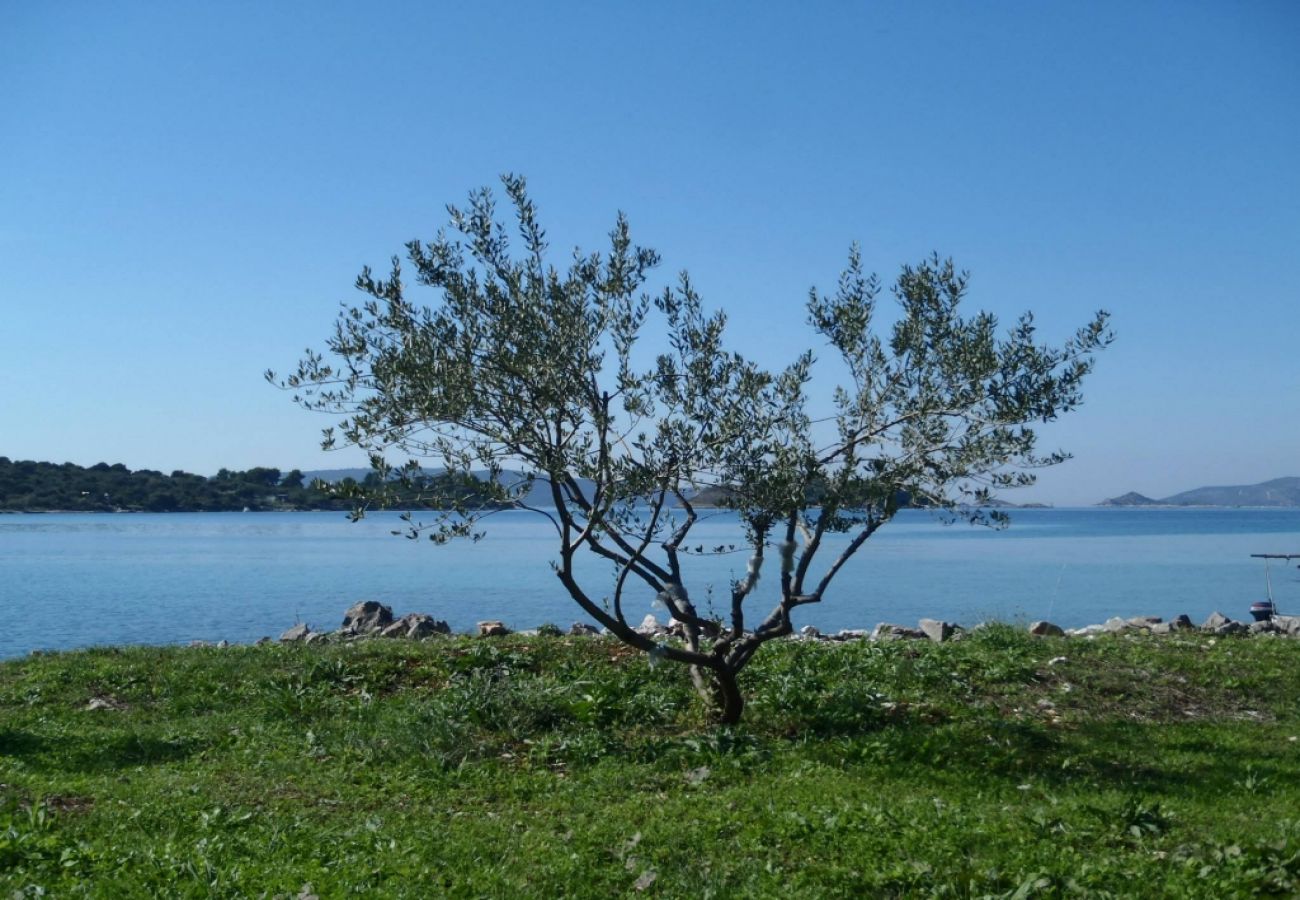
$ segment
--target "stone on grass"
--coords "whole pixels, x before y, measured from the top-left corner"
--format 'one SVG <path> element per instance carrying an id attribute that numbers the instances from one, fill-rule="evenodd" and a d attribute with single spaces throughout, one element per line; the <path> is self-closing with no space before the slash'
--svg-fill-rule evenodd
<path id="1" fill-rule="evenodd" d="M 581 622 L 574 622 L 569 629 L 569 634 L 573 636 L 594 636 L 599 634 L 599 630 L 594 626 L 590 624 Z"/>
<path id="2" fill-rule="evenodd" d="M 309 632 L 303 640 L 304 643 L 309 645 L 319 643 L 326 643 L 329 641 L 329 637 L 325 633 L 315 632 Z"/>
<path id="3" fill-rule="evenodd" d="M 308 625 L 304 623 L 298 623 L 281 634 L 279 640 L 282 642 L 296 642 L 305 640 L 311 631 Z"/>
<path id="4" fill-rule="evenodd" d="M 1213 634 L 1222 636 L 1246 633 L 1250 630 L 1246 623 L 1230 620 L 1214 629 Z"/>
<path id="5" fill-rule="evenodd" d="M 945 621 L 923 618 L 918 621 L 918 629 L 933 642 L 940 643 L 951 638 L 957 629 L 956 625 Z"/>
<path id="6" fill-rule="evenodd" d="M 1185 613 L 1178 616 L 1170 623 L 1175 630 L 1194 630 L 1195 626 L 1189 616 Z"/>
<path id="7" fill-rule="evenodd" d="M 925 632 L 900 625 L 889 623 L 878 623 L 869 638 L 874 641 L 883 641 L 907 639 L 926 638 Z"/>
<path id="8" fill-rule="evenodd" d="M 1031 635 L 1038 636 L 1063 637 L 1065 633 L 1064 629 L 1057 625 L 1048 621 L 1042 620 L 1033 622 L 1030 626 L 1028 630 Z"/>
<path id="9" fill-rule="evenodd" d="M 379 637 L 421 639 L 437 635 L 445 635 L 450 634 L 450 628 L 446 622 L 434 619 L 431 615 L 420 613 L 412 613 L 404 616 L 379 631 Z"/>
<path id="10" fill-rule="evenodd" d="M 384 638 L 406 638 L 409 625 L 404 621 L 399 619 L 379 631 L 378 636 Z"/>
<path id="11" fill-rule="evenodd" d="M 1272 617 L 1272 622 L 1278 630 L 1285 633 L 1290 636 L 1300 636 L 1300 616 L 1284 615 L 1276 615 Z"/>
<path id="12" fill-rule="evenodd" d="M 510 635 L 511 631 L 502 621 L 496 620 L 486 620 L 477 622 L 478 637 L 489 637 Z"/>
<path id="13" fill-rule="evenodd" d="M 663 633 L 665 630 L 659 623 L 654 614 L 647 614 L 639 626 L 634 629 L 639 635 L 652 636 Z"/>
<path id="14" fill-rule="evenodd" d="M 353 604 L 345 613 L 341 629 L 344 633 L 356 635 L 377 632 L 392 624 L 394 620 L 391 608 L 376 601 L 368 600 Z"/>
<path id="15" fill-rule="evenodd" d="M 451 634 L 450 624 L 426 614 L 415 613 L 404 617 L 409 623 L 408 637 L 414 639 L 421 639 L 436 636 L 447 636 Z"/>
<path id="16" fill-rule="evenodd" d="M 89 711 L 106 710 L 120 711 L 128 708 L 128 704 L 113 697 L 107 696 L 101 697 L 97 696 L 90 699 L 85 709 Z"/>
<path id="17" fill-rule="evenodd" d="M 1214 631 L 1231 621 L 1228 617 L 1215 610 L 1204 622 L 1200 628 L 1204 631 Z"/>
<path id="18" fill-rule="evenodd" d="M 814 626 L 810 625 L 806 625 L 801 628 L 799 634 L 806 639 L 817 639 L 821 637 L 820 631 Z"/>

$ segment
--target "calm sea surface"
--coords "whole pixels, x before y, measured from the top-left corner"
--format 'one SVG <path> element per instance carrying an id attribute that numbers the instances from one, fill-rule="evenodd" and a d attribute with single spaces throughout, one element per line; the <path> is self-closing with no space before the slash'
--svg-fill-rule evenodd
<path id="1" fill-rule="evenodd" d="M 0 659 L 30 652 L 101 644 L 182 642 L 197 639 L 243 642 L 278 633 L 300 620 L 322 629 L 337 628 L 344 608 L 359 599 L 378 599 L 400 613 L 428 612 L 466 631 L 479 619 L 498 618 L 519 629 L 550 621 L 565 627 L 581 617 L 550 571 L 555 532 L 536 514 L 510 511 L 490 518 L 484 541 L 441 546 L 394 537 L 395 515 L 380 514 L 354 525 L 337 513 L 77 514 L 0 515 Z M 1016 511 L 1007 531 L 942 524 L 927 512 L 907 511 L 872 538 L 842 572 L 821 605 L 800 610 L 795 624 L 831 629 L 872 626 L 881 620 L 909 624 L 926 615 L 972 625 L 980 621 L 1049 619 L 1067 627 L 1102 621 L 1111 616 L 1190 614 L 1197 621 L 1216 609 L 1246 620 L 1248 605 L 1265 594 L 1265 566 L 1250 553 L 1300 553 L 1300 510 L 1192 510 L 1056 509 Z M 744 571 L 743 554 L 695 560 L 688 586 L 703 607 L 711 584 L 721 607 L 730 578 Z M 1300 569 L 1274 563 L 1271 568 L 1274 596 L 1283 612 L 1300 612 Z M 724 513 L 701 522 L 692 536 L 708 546 L 739 538 L 734 517 Z M 752 618 L 770 609 L 774 580 L 771 569 L 750 603 Z M 608 592 L 613 580 L 608 568 L 593 561 L 585 572 L 597 596 Z M 639 593 L 627 603 L 630 619 L 651 611 L 651 596 Z"/>

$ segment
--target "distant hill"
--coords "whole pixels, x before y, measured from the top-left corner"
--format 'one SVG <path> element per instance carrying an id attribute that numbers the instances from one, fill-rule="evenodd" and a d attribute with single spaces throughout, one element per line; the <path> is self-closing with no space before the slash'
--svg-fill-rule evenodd
<path id="1" fill-rule="evenodd" d="M 1279 507 L 1300 506 L 1300 477 L 1285 477 L 1246 486 L 1227 486 L 1205 487 L 1177 494 L 1167 498 L 1163 502 L 1173 505 L 1238 506 L 1274 506 Z"/>
<path id="2" fill-rule="evenodd" d="M 1129 492 L 1118 497 L 1106 499 L 1097 505 L 1101 506 L 1145 506 L 1160 505 L 1161 502 L 1136 492 Z"/>
<path id="3" fill-rule="evenodd" d="M 1251 485 L 1203 487 L 1183 492 L 1157 500 L 1132 492 L 1103 501 L 1098 506 L 1210 506 L 1233 507 L 1300 507 L 1300 477 L 1283 477 Z"/>

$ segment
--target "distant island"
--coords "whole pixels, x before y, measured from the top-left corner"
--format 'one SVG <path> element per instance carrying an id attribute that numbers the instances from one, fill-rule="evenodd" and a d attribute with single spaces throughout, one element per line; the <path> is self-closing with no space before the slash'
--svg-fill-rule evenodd
<path id="1" fill-rule="evenodd" d="M 1300 507 L 1300 477 L 1283 477 L 1251 485 L 1202 487 L 1180 493 L 1161 499 L 1155 499 L 1136 492 L 1131 492 L 1102 501 L 1099 506 L 1118 507 Z"/>
<path id="2" fill-rule="evenodd" d="M 330 488 L 330 484 L 364 484 L 379 477 L 369 470 L 355 470 L 361 477 L 318 478 L 296 469 L 284 474 L 277 468 L 257 467 L 244 471 L 220 470 L 215 476 L 207 477 L 178 470 L 167 474 L 149 469 L 131 470 L 124 465 L 101 463 L 88 467 L 65 463 L 14 461 L 0 455 L 0 510 L 16 512 L 158 512 L 351 510 L 354 501 Z M 423 475 L 427 495 L 448 496 L 452 491 L 468 502 L 490 502 L 486 493 L 440 474 Z M 422 508 L 431 504 L 415 500 L 403 504 L 403 508 Z"/>
<path id="3" fill-rule="evenodd" d="M 348 496 L 348 487 L 380 487 L 379 475 L 367 467 L 307 471 L 257 467 L 242 471 L 223 469 L 211 477 L 175 470 L 168 474 L 148 469 L 132 470 L 122 464 L 99 463 L 90 467 L 25 460 L 15 461 L 0 455 L 0 512 L 172 512 L 352 510 L 355 501 Z M 488 477 L 486 472 L 475 472 L 472 481 L 428 469 L 418 476 L 425 489 L 405 491 L 401 509 L 434 508 L 438 501 L 420 500 L 418 496 L 442 498 L 454 496 L 471 505 L 492 506 L 496 503 L 487 490 L 476 486 Z M 691 498 L 695 505 L 705 508 L 725 507 L 729 493 L 724 487 L 703 488 Z M 521 499 L 530 506 L 551 506 L 550 488 L 540 481 L 529 485 Z M 986 504 L 990 508 L 1047 508 L 1043 503 L 1014 504 L 996 499 Z M 501 472 L 501 482 L 507 486 L 525 478 L 519 472 Z M 903 492 L 898 499 L 901 507 L 920 507 Z"/>

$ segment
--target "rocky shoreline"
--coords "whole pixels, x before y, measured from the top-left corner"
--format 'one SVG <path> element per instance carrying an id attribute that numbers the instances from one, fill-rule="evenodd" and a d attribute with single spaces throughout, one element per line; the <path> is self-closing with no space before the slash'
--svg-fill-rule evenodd
<path id="1" fill-rule="evenodd" d="M 1195 633 L 1217 636 L 1262 636 L 1300 638 L 1300 616 L 1275 615 L 1261 621 L 1246 622 L 1234 620 L 1216 611 L 1198 626 L 1186 614 L 1169 621 L 1154 616 L 1114 617 L 1103 623 L 1068 629 L 1047 621 L 1034 621 L 1026 629 L 1035 636 L 1092 639 L 1105 634 L 1129 634 L 1164 635 Z M 341 627 L 331 632 L 317 631 L 304 624 L 297 624 L 280 634 L 279 642 L 311 644 L 386 638 L 420 640 L 449 636 L 453 633 L 448 623 L 425 613 L 413 613 L 395 618 L 390 607 L 375 601 L 360 601 L 345 611 Z M 959 640 L 984 624 L 967 629 L 958 624 L 936 619 L 920 619 L 915 627 L 883 622 L 870 629 L 846 629 L 826 634 L 810 624 L 787 639 L 820 642 L 922 640 L 937 642 Z M 575 622 L 566 632 L 553 624 L 515 632 L 500 620 L 478 621 L 474 636 L 488 638 L 508 635 L 601 636 L 610 633 L 587 623 Z M 649 637 L 684 637 L 682 626 L 673 619 L 661 624 L 654 615 L 647 615 L 635 631 Z M 208 642 L 196 641 L 191 646 L 207 646 Z M 272 642 L 267 636 L 257 643 Z M 229 646 L 224 640 L 218 646 Z"/>

